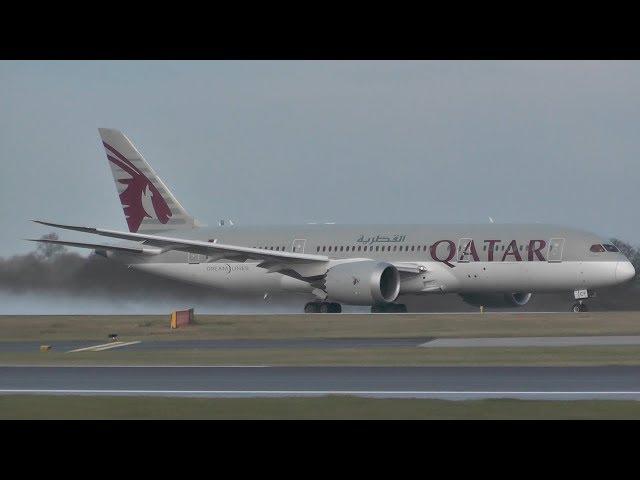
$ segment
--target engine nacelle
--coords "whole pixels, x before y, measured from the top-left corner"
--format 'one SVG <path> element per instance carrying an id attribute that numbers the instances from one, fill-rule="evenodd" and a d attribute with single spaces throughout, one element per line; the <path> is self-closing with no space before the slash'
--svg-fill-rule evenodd
<path id="1" fill-rule="evenodd" d="M 365 261 L 350 262 L 337 265 L 328 270 L 325 279 L 325 287 L 329 299 L 335 301 L 353 305 L 373 305 L 393 302 L 398 296 L 400 289 L 400 275 L 397 269 L 391 263 L 365 260 Z"/>
<path id="2" fill-rule="evenodd" d="M 526 305 L 529 301 L 532 295 L 531 293 L 515 292 L 517 293 L 505 294 L 505 300 L 514 306 L 522 306 Z"/>

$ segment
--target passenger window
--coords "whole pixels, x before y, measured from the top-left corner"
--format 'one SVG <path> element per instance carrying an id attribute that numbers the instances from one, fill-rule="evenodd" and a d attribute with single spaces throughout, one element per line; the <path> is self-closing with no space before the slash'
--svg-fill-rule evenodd
<path id="1" fill-rule="evenodd" d="M 358 251 L 361 251 L 361 246 L 358 246 Z"/>
<path id="2" fill-rule="evenodd" d="M 379 251 L 379 246 L 376 246 L 375 250 L 377 251 L 375 252 Z"/>
<path id="3" fill-rule="evenodd" d="M 619 252 L 618 248 L 611 244 L 603 244 L 604 249 L 609 252 Z"/>

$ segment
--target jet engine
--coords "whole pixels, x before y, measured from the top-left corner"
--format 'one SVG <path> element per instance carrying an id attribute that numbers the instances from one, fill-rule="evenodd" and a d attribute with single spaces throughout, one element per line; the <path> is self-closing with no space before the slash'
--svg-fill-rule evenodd
<path id="1" fill-rule="evenodd" d="M 397 298 L 400 290 L 400 275 L 397 269 L 391 263 L 366 260 L 355 262 L 342 263 L 331 268 L 327 271 L 325 279 L 325 289 L 330 300 L 353 305 L 369 305 L 391 303 Z"/>

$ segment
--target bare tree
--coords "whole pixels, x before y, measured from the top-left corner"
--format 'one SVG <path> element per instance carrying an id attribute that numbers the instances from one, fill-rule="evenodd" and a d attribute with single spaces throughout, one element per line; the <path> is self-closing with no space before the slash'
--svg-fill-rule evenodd
<path id="1" fill-rule="evenodd" d="M 64 253 L 66 250 L 64 246 L 56 244 L 48 243 L 39 243 L 36 248 L 36 255 L 46 260 L 49 260 L 60 254 Z M 51 232 L 53 233 L 46 234 L 40 237 L 40 239 L 55 240 L 59 239 L 57 233 Z"/>

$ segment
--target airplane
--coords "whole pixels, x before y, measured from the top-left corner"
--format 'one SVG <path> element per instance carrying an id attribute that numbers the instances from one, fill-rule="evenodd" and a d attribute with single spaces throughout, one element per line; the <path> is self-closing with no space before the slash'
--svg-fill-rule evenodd
<path id="1" fill-rule="evenodd" d="M 420 225 L 360 225 L 310 224 L 298 226 L 241 226 L 230 223 L 208 228 L 189 214 L 128 138 L 117 129 L 100 128 L 99 132 L 113 176 L 129 231 L 70 225 L 34 220 L 43 225 L 121 240 L 115 244 L 84 243 L 52 239 L 32 239 L 28 240 L 90 249 L 106 258 L 152 274 L 226 291 L 260 294 L 294 294 L 307 301 L 304 313 L 340 313 L 343 305 L 367 306 L 375 313 L 407 311 L 406 305 L 397 302 L 400 295 L 458 294 L 465 295 L 501 294 L 508 304 L 518 307 L 526 304 L 535 292 L 573 292 L 572 312 L 587 312 L 587 299 L 594 296 L 594 289 L 621 284 L 635 277 L 635 269 L 625 256 L 609 241 L 589 232 L 567 227 L 539 224 Z"/>

